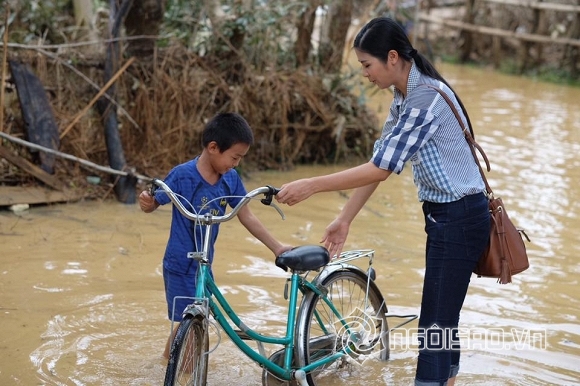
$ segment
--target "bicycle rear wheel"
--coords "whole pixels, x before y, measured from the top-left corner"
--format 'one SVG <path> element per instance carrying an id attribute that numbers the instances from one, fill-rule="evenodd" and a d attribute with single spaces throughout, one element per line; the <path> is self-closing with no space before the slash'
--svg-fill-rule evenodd
<path id="1" fill-rule="evenodd" d="M 207 381 L 209 341 L 208 331 L 206 327 L 205 318 L 200 315 L 186 315 L 180 324 L 177 330 L 171 347 L 170 356 L 166 372 L 164 386 L 182 385 L 195 386 L 205 386 Z"/>
<path id="2" fill-rule="evenodd" d="M 297 338 L 298 362 L 301 367 L 314 363 L 348 347 L 350 352 L 339 359 L 319 367 L 307 374 L 307 382 L 312 386 L 321 383 L 331 385 L 350 384 L 361 376 L 361 365 L 368 360 L 387 360 L 389 356 L 389 332 L 386 317 L 386 305 L 382 295 L 374 282 L 367 279 L 367 275 L 354 268 L 346 268 L 329 274 L 321 283 L 328 292 L 327 297 L 342 316 L 338 318 L 321 297 L 313 293 L 307 295 L 299 310 Z"/>

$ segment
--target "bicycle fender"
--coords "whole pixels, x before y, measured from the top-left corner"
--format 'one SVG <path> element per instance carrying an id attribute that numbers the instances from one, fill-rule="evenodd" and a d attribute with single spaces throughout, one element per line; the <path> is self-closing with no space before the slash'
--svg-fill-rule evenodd
<path id="1" fill-rule="evenodd" d="M 203 317 L 203 318 L 207 317 L 203 309 L 197 304 L 189 304 L 183 312 L 183 316 L 188 315 L 190 315 L 194 317 L 199 316 Z"/>
<path id="2" fill-rule="evenodd" d="M 333 273 L 339 271 L 352 271 L 366 278 L 367 273 L 360 268 L 360 267 L 353 265 L 345 263 L 340 263 L 338 264 L 330 264 L 324 267 L 324 268 L 311 282 L 317 286 L 320 285 L 325 279 Z"/>
<path id="3" fill-rule="evenodd" d="M 328 277 L 336 272 L 345 271 L 350 271 L 358 275 L 362 278 L 366 280 L 368 276 L 364 270 L 357 266 L 345 263 L 329 264 L 313 279 L 311 283 L 315 285 L 319 289 L 324 287 L 323 283 L 326 279 Z M 309 299 L 315 295 L 313 292 L 309 292 L 304 296 L 303 301 L 304 302 Z M 372 278 L 368 281 L 370 286 L 376 288 L 379 293 L 381 292 L 378 289 L 377 285 Z M 389 311 L 388 310 L 385 305 L 385 312 Z"/>

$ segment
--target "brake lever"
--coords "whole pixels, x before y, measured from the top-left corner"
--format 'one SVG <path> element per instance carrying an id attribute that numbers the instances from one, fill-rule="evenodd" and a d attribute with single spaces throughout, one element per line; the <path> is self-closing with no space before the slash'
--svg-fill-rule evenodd
<path id="1" fill-rule="evenodd" d="M 151 179 L 153 180 L 150 182 L 149 190 L 148 191 L 151 197 L 155 197 L 155 193 L 159 188 L 160 187 L 156 184 L 155 183 L 155 179 Z"/>
<path id="2" fill-rule="evenodd" d="M 281 217 L 283 221 L 284 219 L 285 221 L 285 216 L 282 210 L 273 202 L 272 201 L 269 205 L 273 207 L 274 207 Z"/>
<path id="3" fill-rule="evenodd" d="M 261 201 L 262 204 L 270 206 L 274 208 L 278 212 L 282 219 L 283 220 L 285 220 L 285 216 L 283 212 L 276 204 L 273 200 L 273 197 L 281 190 L 276 188 L 269 185 L 268 184 L 269 191 Z"/>

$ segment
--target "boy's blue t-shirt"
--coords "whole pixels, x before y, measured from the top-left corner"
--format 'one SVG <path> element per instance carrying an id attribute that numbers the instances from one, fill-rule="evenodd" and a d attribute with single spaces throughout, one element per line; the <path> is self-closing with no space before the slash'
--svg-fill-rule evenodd
<path id="1" fill-rule="evenodd" d="M 183 205 L 191 211 L 200 214 L 205 214 L 209 212 L 217 216 L 225 214 L 228 205 L 233 208 L 247 192 L 237 172 L 233 169 L 221 176 L 217 183 L 213 185 L 204 180 L 196 167 L 198 158 L 174 167 L 169 173 L 164 181 L 182 200 Z M 188 275 L 195 275 L 197 266 L 194 260 L 187 257 L 188 252 L 201 251 L 205 228 L 184 217 L 174 205 L 172 212 L 172 219 L 169 237 L 163 261 L 164 266 L 167 270 L 177 273 Z M 213 261 L 214 246 L 219 230 L 219 223 L 213 226 L 208 260 Z M 161 206 L 171 202 L 169 196 L 161 190 L 156 190 L 155 199 Z M 219 197 L 224 197 L 217 200 L 213 200 Z M 187 203 L 183 198 L 192 204 Z M 195 233 L 195 238 L 191 237 Z"/>

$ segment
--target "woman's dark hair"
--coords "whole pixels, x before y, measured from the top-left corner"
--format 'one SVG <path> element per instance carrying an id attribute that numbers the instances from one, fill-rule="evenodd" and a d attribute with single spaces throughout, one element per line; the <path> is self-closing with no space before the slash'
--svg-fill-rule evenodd
<path id="1" fill-rule="evenodd" d="M 404 30 L 398 22 L 388 17 L 378 17 L 368 22 L 359 32 L 356 36 L 354 42 L 354 48 L 360 51 L 368 54 L 384 62 L 387 61 L 389 51 L 393 50 L 397 52 L 399 56 L 408 61 L 414 60 L 416 65 L 420 72 L 444 83 L 453 91 L 461 107 L 466 118 L 471 132 L 473 132 L 469 116 L 462 102 L 453 89 L 429 61 L 428 59 L 414 49 L 409 39 Z"/>
<path id="2" fill-rule="evenodd" d="M 202 134 L 202 144 L 205 149 L 210 142 L 215 141 L 222 153 L 235 144 L 240 143 L 251 145 L 254 143 L 254 137 L 251 129 L 248 123 L 242 116 L 236 113 L 219 113 L 210 120 L 206 125 Z"/>

